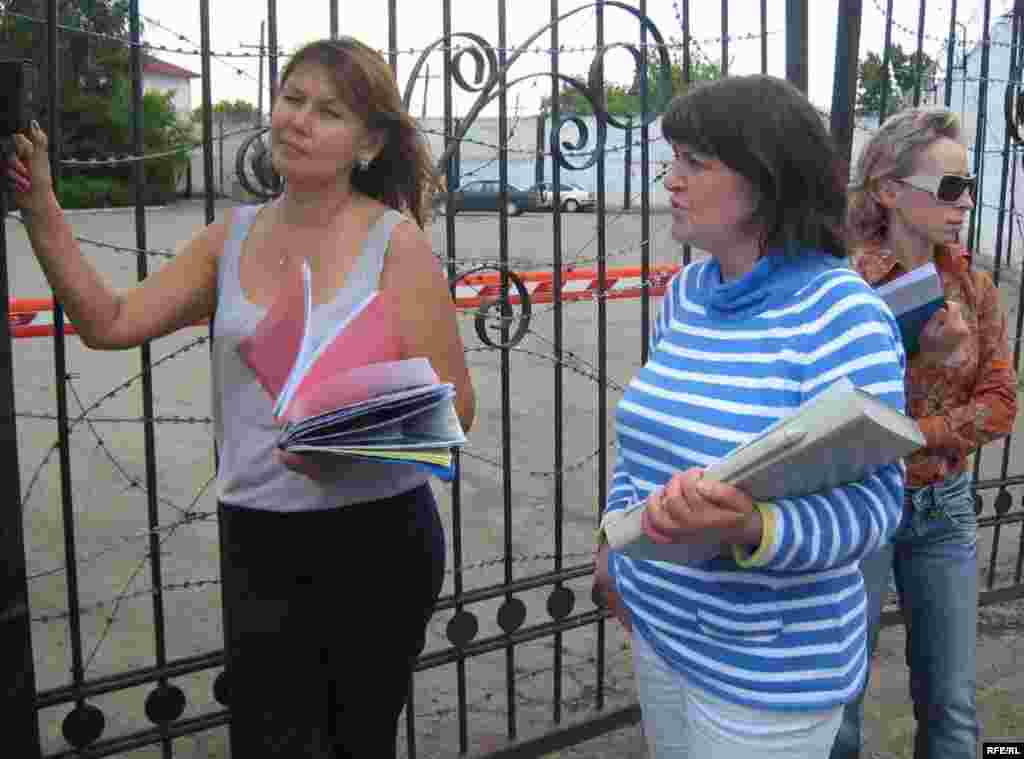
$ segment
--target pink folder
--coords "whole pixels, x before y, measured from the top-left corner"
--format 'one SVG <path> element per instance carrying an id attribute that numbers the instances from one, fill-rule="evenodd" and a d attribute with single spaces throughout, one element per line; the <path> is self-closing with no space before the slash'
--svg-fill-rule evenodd
<path id="1" fill-rule="evenodd" d="M 378 292 L 373 299 L 335 338 L 322 352 L 301 381 L 292 400 L 282 414 L 284 419 L 300 419 L 348 405 L 387 391 L 387 386 L 376 387 L 366 384 L 375 375 L 368 373 L 350 371 L 374 364 L 397 361 L 406 357 L 406 350 L 399 326 L 397 311 L 397 299 L 386 293 Z"/>
<path id="2" fill-rule="evenodd" d="M 372 364 L 397 361 L 406 357 L 406 351 L 399 326 L 396 295 L 378 291 L 320 353 L 301 379 L 294 395 L 280 416 L 286 420 L 300 419 L 347 405 L 387 391 L 386 386 L 378 389 L 367 384 L 374 373 L 359 372 L 347 378 L 349 371 Z M 289 273 L 281 293 L 251 335 L 239 342 L 239 353 L 272 398 L 277 398 L 292 372 L 305 329 L 306 296 L 301 271 Z"/>
<path id="3" fill-rule="evenodd" d="M 305 325 L 305 296 L 302 268 L 297 266 L 291 266 L 283 273 L 284 279 L 280 293 L 252 334 L 242 339 L 239 344 L 238 350 L 243 360 L 254 372 L 261 385 L 273 400 L 277 398 L 292 368 L 299 350 Z"/>

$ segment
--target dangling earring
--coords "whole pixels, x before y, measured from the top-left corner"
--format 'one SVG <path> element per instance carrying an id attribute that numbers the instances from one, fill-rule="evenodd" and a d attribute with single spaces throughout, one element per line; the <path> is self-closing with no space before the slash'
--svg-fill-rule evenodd
<path id="1" fill-rule="evenodd" d="M 371 161 L 365 158 L 361 158 L 357 160 L 357 168 L 361 171 L 368 171 Z"/>

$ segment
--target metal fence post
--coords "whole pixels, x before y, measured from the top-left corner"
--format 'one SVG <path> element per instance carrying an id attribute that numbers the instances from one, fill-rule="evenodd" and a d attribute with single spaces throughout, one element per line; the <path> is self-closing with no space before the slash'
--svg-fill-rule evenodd
<path id="1" fill-rule="evenodd" d="M 0 553 L 4 569 L 0 575 L 0 709 L 5 727 L 5 741 L 19 756 L 39 756 L 41 749 L 37 714 L 35 708 L 35 678 L 28 596 L 26 560 L 23 535 L 23 520 L 14 399 L 12 350 L 9 316 L 9 286 L 7 260 L 6 225 L 8 206 L 6 190 L 0 189 L 0 296 L 3 304 L 3 313 L 0 319 L 0 455 L 5 463 L 6 474 L 3 479 L 7 493 L 0 505 Z M 0 128 L 3 137 L 1 166 L 10 148 L 10 135 L 20 127 L 24 72 L 21 61 L 0 62 L 1 97 Z"/>
<path id="2" fill-rule="evenodd" d="M 623 210 L 628 211 L 631 207 L 631 182 L 632 144 L 632 117 L 627 115 L 627 127 L 624 132 L 625 136 L 624 149 L 624 173 Z"/>
<path id="3" fill-rule="evenodd" d="M 786 0 L 786 79 L 802 91 L 806 93 L 808 89 L 808 0 Z"/>
<path id="4" fill-rule="evenodd" d="M 849 170 L 849 165 L 852 158 L 852 146 L 855 123 L 856 93 L 858 70 L 858 54 L 860 38 L 862 9 L 862 0 L 840 0 L 838 10 L 837 35 L 833 91 L 830 122 L 831 131 L 844 164 L 844 181 Z"/>

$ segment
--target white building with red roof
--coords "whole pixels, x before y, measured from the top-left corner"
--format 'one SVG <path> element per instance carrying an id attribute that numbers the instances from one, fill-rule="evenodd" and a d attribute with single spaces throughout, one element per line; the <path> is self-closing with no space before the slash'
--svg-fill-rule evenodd
<path id="1" fill-rule="evenodd" d="M 149 55 L 143 55 L 143 90 L 147 92 L 152 91 L 169 92 L 173 93 L 172 101 L 175 109 L 182 118 L 188 118 L 192 110 L 191 85 L 191 80 L 199 77 L 200 75 L 177 65 L 157 59 Z"/>

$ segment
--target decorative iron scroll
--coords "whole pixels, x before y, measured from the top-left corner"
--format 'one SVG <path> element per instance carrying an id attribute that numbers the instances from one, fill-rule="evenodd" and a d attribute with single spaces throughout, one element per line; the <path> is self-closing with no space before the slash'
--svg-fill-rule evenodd
<path id="1" fill-rule="evenodd" d="M 613 0 L 603 0 L 570 10 L 538 30 L 512 52 L 501 67 L 495 47 L 478 35 L 469 33 L 456 33 L 438 40 L 424 50 L 410 72 L 403 97 L 403 106 L 408 110 L 422 69 L 430 55 L 445 45 L 452 46 L 458 40 L 468 40 L 472 46 L 460 49 L 451 59 L 451 76 L 456 85 L 468 92 L 480 92 L 478 97 L 451 137 L 436 164 L 436 171 L 441 174 L 459 142 L 463 139 L 482 110 L 500 94 L 527 80 L 546 77 L 568 85 L 581 94 L 593 108 L 597 126 L 594 146 L 586 163 L 577 166 L 570 164 L 563 154 L 563 150 L 584 151 L 591 137 L 579 116 L 569 115 L 553 119 L 551 138 L 551 152 L 560 165 L 569 170 L 582 170 L 594 165 L 606 142 L 608 125 L 624 130 L 651 124 L 663 110 L 671 96 L 671 64 L 664 38 L 651 20 L 632 6 Z M 507 73 L 523 53 L 531 49 L 537 39 L 568 18 L 598 6 L 619 9 L 633 16 L 654 42 L 649 47 L 656 51 L 658 79 L 657 98 L 647 101 L 647 109 L 628 123 L 619 120 L 607 110 L 604 94 L 603 58 L 610 51 L 621 47 L 632 54 L 635 66 L 635 82 L 647 82 L 646 59 L 639 46 L 623 43 L 613 43 L 600 49 L 590 67 L 588 81 L 552 72 L 537 72 L 507 81 Z M 562 127 L 570 122 L 577 127 L 578 137 L 574 143 L 562 142 L 559 138 Z M 472 82 L 467 81 L 460 66 L 466 55 L 477 64 Z"/>
<path id="2" fill-rule="evenodd" d="M 246 139 L 240 147 L 236 156 L 236 171 L 239 181 L 245 190 L 263 201 L 269 200 L 280 194 L 282 187 L 282 179 L 272 165 L 269 145 L 269 126 Z M 250 175 L 255 182 L 250 180 Z"/>
<path id="3" fill-rule="evenodd" d="M 496 296 L 486 298 L 480 305 L 474 318 L 474 325 L 479 339 L 486 345 L 492 348 L 501 349 L 514 347 L 528 334 L 532 311 L 532 304 L 529 291 L 523 280 L 512 271 L 507 271 L 507 282 L 516 292 L 512 295 L 508 286 L 501 287 Z M 480 273 L 490 271 L 501 273 L 501 269 L 491 266 L 482 266 L 463 273 L 452 281 L 452 291 L 456 288 L 461 280 Z M 491 336 L 491 332 L 499 332 L 504 329 L 512 329 L 511 333 L 507 339 L 496 342 Z M 518 306 L 518 315 L 513 306 Z"/>

